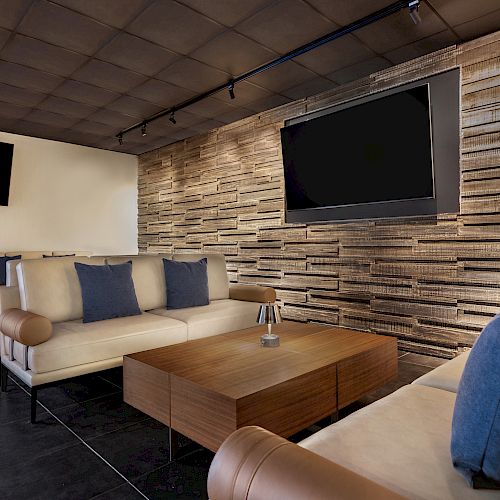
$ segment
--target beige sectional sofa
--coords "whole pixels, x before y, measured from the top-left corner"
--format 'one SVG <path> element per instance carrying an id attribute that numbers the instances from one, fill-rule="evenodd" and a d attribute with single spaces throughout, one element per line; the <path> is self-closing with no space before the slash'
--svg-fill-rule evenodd
<path id="1" fill-rule="evenodd" d="M 43 342 L 37 343 L 32 338 L 37 333 L 29 331 L 29 342 L 24 340 L 16 331 L 17 326 L 0 326 L 1 364 L 31 387 L 36 399 L 36 388 L 44 384 L 121 365 L 124 355 L 249 327 L 255 324 L 260 301 L 274 301 L 275 294 L 272 288 L 252 286 L 229 286 L 224 255 L 176 254 L 168 257 L 177 260 L 196 260 L 207 256 L 208 264 L 209 305 L 176 310 L 166 310 L 166 288 L 162 256 L 149 255 L 125 257 L 65 257 L 57 259 L 22 260 L 15 266 L 19 287 L 5 287 L 0 292 L 0 313 L 7 309 L 16 308 L 50 319 L 51 334 L 43 333 Z M 98 265 L 119 263 L 132 260 L 132 277 L 142 315 L 124 317 L 89 323 L 82 323 L 83 307 L 80 286 L 74 262 Z M 23 329 L 29 330 L 29 322 Z"/>
<path id="2" fill-rule="evenodd" d="M 469 487 L 463 477 L 453 468 L 450 453 L 451 424 L 457 388 L 468 354 L 464 353 L 388 396 L 319 431 L 295 445 L 258 427 L 240 429 L 231 435 L 219 450 L 212 464 L 209 476 L 209 493 L 211 500 L 227 500 L 236 491 L 246 491 L 244 498 L 251 500 L 263 498 L 300 498 L 296 492 L 314 491 L 314 499 L 328 498 L 343 499 L 379 498 L 379 486 L 387 492 L 381 496 L 417 499 L 450 500 L 491 500 L 500 498 L 499 490 L 476 490 Z M 294 451 L 286 455 L 275 453 L 284 446 L 292 446 Z M 259 476 L 273 495 L 262 497 L 263 486 Z M 353 474 L 355 486 L 346 489 L 345 483 L 353 485 Z M 331 477 L 336 477 L 336 483 L 332 485 Z M 360 496 L 360 488 L 365 493 Z"/>

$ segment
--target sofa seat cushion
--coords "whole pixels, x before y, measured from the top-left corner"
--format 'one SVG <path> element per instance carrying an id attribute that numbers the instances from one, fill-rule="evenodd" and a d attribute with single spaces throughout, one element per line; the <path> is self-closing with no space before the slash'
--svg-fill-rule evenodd
<path id="1" fill-rule="evenodd" d="M 212 300 L 208 305 L 174 310 L 160 309 L 156 309 L 148 312 L 165 317 L 167 317 L 182 321 L 187 324 L 188 340 L 193 340 L 256 326 L 256 320 L 260 303 L 250 302 L 228 299 Z"/>
<path id="2" fill-rule="evenodd" d="M 463 371 L 465 365 L 469 355 L 469 351 L 462 354 L 434 369 L 412 382 L 415 384 L 441 389 L 455 393 L 457 393 L 458 387 Z"/>
<path id="3" fill-rule="evenodd" d="M 187 340 L 187 329 L 186 324 L 173 319 L 146 313 L 136 316 L 117 318 L 90 323 L 84 323 L 80 320 L 57 323 L 53 325 L 53 336 L 46 342 L 30 348 L 29 353 L 29 366 L 34 373 L 41 373 L 104 360 L 132 353 L 161 347 L 182 342 Z"/>
<path id="4" fill-rule="evenodd" d="M 419 385 L 409 385 L 333 424 L 300 442 L 301 446 L 376 482 L 405 497 L 416 499 L 441 500 L 498 499 L 498 492 L 485 490 L 472 490 L 464 479 L 453 467 L 450 454 L 451 423 L 456 395 L 451 392 Z"/>

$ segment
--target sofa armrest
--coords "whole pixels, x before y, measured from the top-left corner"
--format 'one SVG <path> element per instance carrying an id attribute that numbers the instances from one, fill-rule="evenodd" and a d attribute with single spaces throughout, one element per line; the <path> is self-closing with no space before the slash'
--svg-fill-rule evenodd
<path id="1" fill-rule="evenodd" d="M 366 478 L 270 432 L 259 427 L 243 427 L 230 435 L 220 447 L 210 467 L 208 478 L 208 495 L 211 500 L 276 500 L 280 499 L 295 500 L 311 499 L 320 500 L 357 500 L 366 498 L 372 500 L 388 500 L 404 498 L 397 494 Z"/>
<path id="2" fill-rule="evenodd" d="M 231 285 L 229 289 L 229 296 L 231 299 L 244 301 L 265 303 L 270 302 L 275 302 L 276 298 L 276 293 L 274 289 L 275 288 L 256 285 Z"/>
<path id="3" fill-rule="evenodd" d="M 26 346 L 34 346 L 42 343 L 48 340 L 52 335 L 52 324 L 48 318 L 29 312 L 18 309 L 8 309 L 0 314 L 0 331 L 1 333 Z"/>
<path id="4" fill-rule="evenodd" d="M 13 308 L 20 308 L 20 292 L 18 286 L 0 286 L 0 313 Z"/>

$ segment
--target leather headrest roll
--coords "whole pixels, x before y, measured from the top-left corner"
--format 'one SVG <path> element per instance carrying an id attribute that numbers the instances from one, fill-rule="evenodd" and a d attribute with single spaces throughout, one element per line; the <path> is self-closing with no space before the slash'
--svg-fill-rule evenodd
<path id="1" fill-rule="evenodd" d="M 20 343 L 26 346 L 35 346 L 48 340 L 52 335 L 52 323 L 48 318 L 29 312 L 18 309 L 9 309 L 0 314 L 0 332 Z"/>

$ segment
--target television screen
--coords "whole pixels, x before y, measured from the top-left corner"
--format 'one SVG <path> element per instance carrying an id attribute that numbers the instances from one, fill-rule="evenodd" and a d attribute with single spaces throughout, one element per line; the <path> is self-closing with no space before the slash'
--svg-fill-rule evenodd
<path id="1" fill-rule="evenodd" d="M 8 206 L 10 184 L 11 172 L 12 165 L 13 151 L 14 145 L 0 142 L 0 205 L 4 206 Z"/>
<path id="2" fill-rule="evenodd" d="M 354 205 L 430 198 L 434 198 L 434 186 L 429 103 L 429 86 L 425 84 L 396 93 L 285 127 L 281 131 L 284 166 L 287 210 L 316 209 L 326 207 L 344 207 Z"/>

